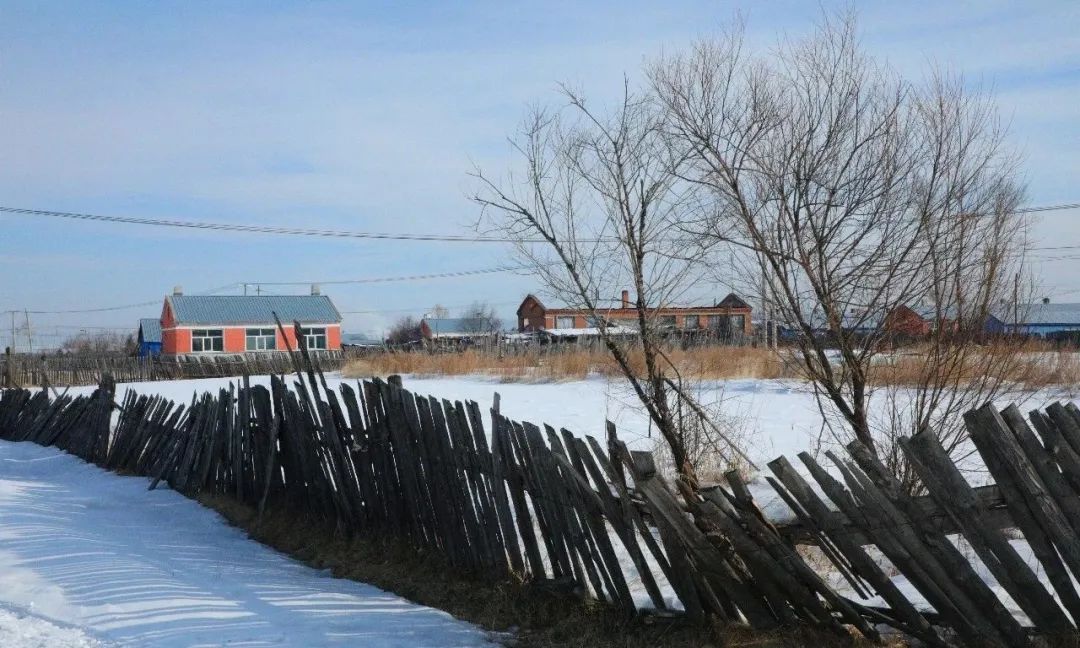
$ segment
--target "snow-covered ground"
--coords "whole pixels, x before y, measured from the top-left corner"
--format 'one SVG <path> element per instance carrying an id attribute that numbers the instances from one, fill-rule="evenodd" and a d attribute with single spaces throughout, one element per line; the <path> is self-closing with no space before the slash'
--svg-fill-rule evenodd
<path id="1" fill-rule="evenodd" d="M 636 449 L 655 449 L 655 436 L 632 393 L 620 381 L 601 378 L 553 383 L 506 383 L 488 377 L 405 377 L 405 386 L 413 392 L 453 400 L 474 400 L 486 409 L 496 391 L 500 393 L 503 413 L 516 420 L 545 423 L 583 435 L 603 437 L 605 419 L 615 421 L 621 438 Z M 723 399 L 723 412 L 741 429 L 742 439 L 752 460 L 760 466 L 780 455 L 786 455 L 799 467 L 795 454 L 836 443 L 823 429 L 821 415 L 811 391 L 804 382 L 788 380 L 744 379 L 705 383 L 699 396 L 703 403 Z M 139 393 L 157 393 L 180 402 L 190 402 L 193 392 L 215 391 L 228 385 L 229 379 L 205 379 L 199 380 L 122 384 L 120 391 L 131 389 Z M 760 477 L 750 484 L 755 497 L 768 516 L 779 520 L 792 515 L 779 497 Z M 979 572 L 1020 618 L 1024 617 L 969 548 L 965 548 Z M 903 575 L 897 574 L 893 580 L 919 606 L 930 608 Z M 1022 394 L 1033 407 L 1066 396 L 1054 390 L 1035 394 Z M 650 605 L 642 585 L 631 576 L 631 587 L 641 607 Z M 1012 542 L 1033 565 L 1038 566 L 1024 540 Z M 667 602 L 678 603 L 668 583 L 660 583 Z M 840 590 L 851 595 L 836 574 L 825 574 Z M 0 535 L 0 572 L 3 572 L 4 535 Z M 343 379 L 330 374 L 327 380 L 334 389 Z M 90 393 L 92 386 L 71 390 L 76 393 Z M 251 382 L 267 384 L 267 377 L 254 377 Z M 51 618 L 68 619 L 63 615 L 47 615 Z M 0 485 L 0 507 L 4 494 Z M 1 593 L 0 601 L 9 600 Z M 0 578 L 0 592 L 4 583 Z"/>
<path id="2" fill-rule="evenodd" d="M 116 476 L 52 448 L 0 441 L 0 645 L 5 648 L 131 646 L 164 647 L 219 646 L 489 646 L 486 633 L 441 611 L 417 605 L 368 585 L 340 579 L 307 567 L 252 540 L 210 510 L 166 488 L 148 492 L 146 478 Z"/>

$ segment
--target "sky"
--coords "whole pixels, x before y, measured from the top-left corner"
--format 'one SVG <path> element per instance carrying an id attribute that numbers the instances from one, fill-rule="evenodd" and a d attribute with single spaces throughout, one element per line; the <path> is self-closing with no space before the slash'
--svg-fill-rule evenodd
<path id="1" fill-rule="evenodd" d="M 469 234 L 480 212 L 468 198 L 475 186 L 468 173 L 477 166 L 499 176 L 515 162 L 507 141 L 531 105 L 558 105 L 557 83 L 568 82 L 601 102 L 616 97 L 625 75 L 638 80 L 643 62 L 714 34 L 741 14 L 751 48 L 762 52 L 782 37 L 808 34 L 823 12 L 851 5 L 829 2 L 469 2 L 365 2 L 0 2 L 0 206 L 120 216 L 399 233 Z M 534 277 L 509 272 L 422 281 L 332 284 L 341 281 L 479 270 L 517 264 L 511 250 L 501 245 L 319 239 L 107 224 L 0 214 L 0 311 L 28 310 L 36 348 L 51 346 L 79 330 L 134 329 L 138 318 L 158 316 L 162 297 L 177 285 L 193 293 L 238 294 L 240 283 L 261 284 L 265 293 L 307 293 L 307 285 L 281 286 L 274 282 L 319 282 L 343 313 L 345 331 L 379 335 L 402 314 L 422 315 L 441 303 L 453 314 L 477 299 L 492 303 L 508 323 L 525 293 L 540 289 Z M 1080 2 L 862 2 L 855 4 L 865 49 L 909 77 L 919 77 L 932 65 L 945 67 L 992 89 L 1010 128 L 1010 143 L 1023 153 L 1029 205 L 1080 203 Z M 1035 250 L 1042 292 L 1055 301 L 1080 301 L 1080 250 Z M 1035 247 L 1080 245 L 1080 209 L 1039 215 L 1031 232 Z M 1 314 L 0 345 L 9 343 L 11 315 Z M 25 315 L 15 317 L 19 349 L 25 348 Z M 85 310 L 133 305 L 138 307 L 71 313 L 35 312 Z"/>

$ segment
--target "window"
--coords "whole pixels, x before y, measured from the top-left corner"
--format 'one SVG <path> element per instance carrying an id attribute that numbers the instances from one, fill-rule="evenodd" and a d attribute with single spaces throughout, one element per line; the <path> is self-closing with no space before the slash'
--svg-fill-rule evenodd
<path id="1" fill-rule="evenodd" d="M 302 328 L 301 331 L 304 336 L 306 347 L 310 350 L 327 350 L 327 345 L 326 328 Z"/>
<path id="2" fill-rule="evenodd" d="M 723 326 L 723 322 L 722 318 L 723 316 L 713 314 L 715 315 L 708 315 L 707 320 L 707 327 L 711 330 L 719 330 Z"/>
<path id="3" fill-rule="evenodd" d="M 555 329 L 570 329 L 574 328 L 575 320 L 574 316 L 557 316 L 555 319 Z"/>
<path id="4" fill-rule="evenodd" d="M 223 329 L 194 329 L 192 332 L 192 351 L 197 353 L 202 352 L 223 352 L 224 348 L 223 341 Z"/>
<path id="5" fill-rule="evenodd" d="M 730 315 L 731 328 L 733 332 L 743 332 L 745 327 L 745 315 L 740 314 L 736 315 Z"/>
<path id="6" fill-rule="evenodd" d="M 586 317 L 586 323 L 587 327 L 599 328 L 601 318 L 593 316 Z"/>
<path id="7" fill-rule="evenodd" d="M 657 318 L 657 323 L 660 328 L 676 328 L 676 315 L 662 315 Z"/>
<path id="8" fill-rule="evenodd" d="M 695 314 L 691 315 L 684 315 L 684 329 L 700 329 L 700 316 Z"/>
<path id="9" fill-rule="evenodd" d="M 274 328 L 267 328 L 265 329 L 246 329 L 246 351 L 252 351 L 276 350 L 276 334 Z"/>

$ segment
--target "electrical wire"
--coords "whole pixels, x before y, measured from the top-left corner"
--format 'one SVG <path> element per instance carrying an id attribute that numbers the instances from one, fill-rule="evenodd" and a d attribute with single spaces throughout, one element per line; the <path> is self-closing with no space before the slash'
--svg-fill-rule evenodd
<path id="1" fill-rule="evenodd" d="M 30 209 L 0 206 L 0 212 L 12 214 L 38 216 L 119 224 L 127 224 L 235 232 L 318 237 L 408 241 L 452 242 L 463 243 L 509 243 L 515 240 L 503 237 L 469 236 L 442 234 L 406 234 L 368 232 L 341 230 L 327 230 L 274 226 L 195 221 L 183 221 L 163 219 L 111 216 L 93 214 Z"/>
<path id="2" fill-rule="evenodd" d="M 127 224 L 233 232 L 332 238 L 463 243 L 544 243 L 543 239 L 518 239 L 494 236 L 470 236 L 446 234 L 421 234 L 368 232 L 344 230 L 329 230 L 275 226 L 196 221 L 115 216 L 0 206 L 0 213 L 36 216 L 118 224 Z M 1080 208 L 1080 203 L 1065 203 L 1061 204 L 1018 208 L 1015 213 L 1033 213 L 1066 210 Z M 581 238 L 579 242 L 602 242 L 607 239 L 586 240 Z M 1068 248 L 1034 248 L 1039 249 L 1072 249 Z"/>
<path id="3" fill-rule="evenodd" d="M 434 279 L 464 277 L 487 274 L 524 270 L 529 269 L 523 266 L 502 266 L 490 268 L 474 270 L 445 272 L 441 273 L 388 277 L 353 279 L 323 280 L 276 282 L 241 282 L 246 285 L 267 286 L 285 286 L 319 284 L 324 285 L 366 284 L 423 280 Z"/>

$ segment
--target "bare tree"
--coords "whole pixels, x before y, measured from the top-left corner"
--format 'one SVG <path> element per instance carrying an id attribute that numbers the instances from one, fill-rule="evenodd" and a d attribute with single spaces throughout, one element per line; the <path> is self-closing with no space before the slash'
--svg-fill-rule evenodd
<path id="1" fill-rule="evenodd" d="M 407 344 L 419 341 L 421 337 L 420 330 L 420 323 L 414 316 L 403 316 L 396 320 L 390 329 L 387 335 L 386 342 L 390 344 Z"/>
<path id="2" fill-rule="evenodd" d="M 92 333 L 82 332 L 64 340 L 61 345 L 61 350 L 66 353 L 84 355 L 119 354 L 133 355 L 137 347 L 134 335 L 111 332 L 102 332 Z"/>
<path id="3" fill-rule="evenodd" d="M 563 87 L 567 104 L 561 109 L 532 111 L 513 145 L 521 160 L 520 171 L 497 183 L 478 170 L 475 174 L 481 188 L 474 198 L 484 209 L 483 220 L 515 242 L 517 251 L 549 293 L 572 308 L 583 310 L 668 446 L 677 471 L 690 485 L 698 485 L 693 465 L 676 411 L 677 402 L 691 397 L 681 386 L 681 379 L 664 352 L 662 331 L 656 317 L 656 308 L 678 302 L 698 275 L 698 264 L 704 253 L 700 237 L 683 235 L 678 226 L 698 209 L 695 184 L 682 180 L 684 157 L 670 146 L 658 106 L 649 92 L 634 92 L 626 81 L 621 103 L 609 111 L 594 110 L 579 93 Z M 621 303 L 616 297 L 627 284 L 633 288 L 634 321 L 612 321 L 610 311 Z M 632 327 L 637 334 L 632 341 L 621 335 L 622 327 Z"/>
<path id="4" fill-rule="evenodd" d="M 462 327 L 465 332 L 479 334 L 489 334 L 498 332 L 502 327 L 502 320 L 497 315 L 493 307 L 485 302 L 477 301 L 472 304 L 463 311 L 461 317 L 462 321 Z"/>
<path id="5" fill-rule="evenodd" d="M 441 319 L 449 317 L 449 310 L 444 306 L 440 304 L 436 304 L 436 305 L 432 307 L 431 312 L 432 317 Z"/>
<path id="6" fill-rule="evenodd" d="M 826 17 L 815 34 L 803 41 L 783 42 L 773 54 L 755 58 L 744 51 L 740 27 L 719 38 L 697 44 L 691 52 L 657 61 L 649 71 L 657 97 L 665 106 L 667 132 L 689 159 L 681 174 L 710 194 L 707 215 L 685 226 L 741 260 L 743 268 L 761 282 L 761 300 L 775 318 L 796 330 L 799 364 L 822 401 L 844 424 L 845 433 L 875 450 L 883 436 L 889 438 L 929 426 L 955 425 L 947 444 L 956 448 L 962 435 L 957 412 L 977 399 L 991 398 L 1003 386 L 1002 366 L 995 361 L 983 364 L 984 377 L 970 371 L 981 356 L 974 344 L 991 308 L 1012 291 L 1013 278 L 1023 269 L 1024 218 L 1015 212 L 1023 193 L 1016 178 L 1017 159 L 1004 145 L 1005 134 L 991 100 L 966 91 L 962 80 L 935 73 L 927 82 L 911 83 L 863 54 L 857 41 L 853 16 Z M 884 420 L 875 421 L 869 406 L 877 362 L 888 340 L 890 319 L 900 306 L 928 308 L 932 326 L 924 370 L 904 405 L 898 391 Z M 900 458 L 890 449 L 884 453 L 896 464 Z"/>

